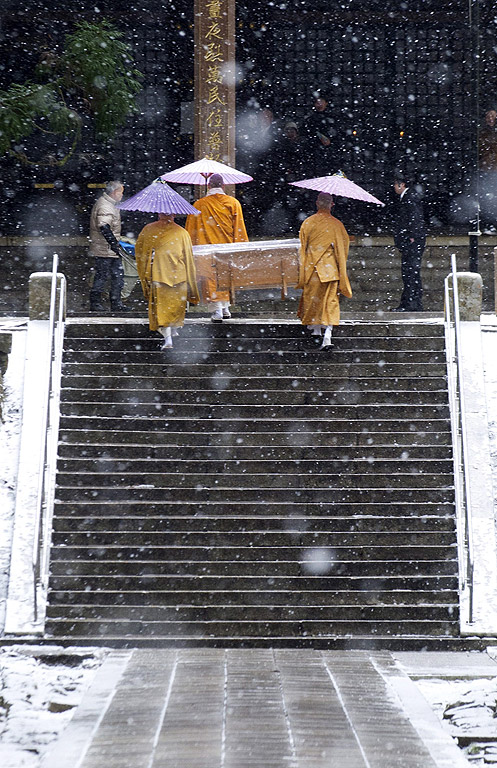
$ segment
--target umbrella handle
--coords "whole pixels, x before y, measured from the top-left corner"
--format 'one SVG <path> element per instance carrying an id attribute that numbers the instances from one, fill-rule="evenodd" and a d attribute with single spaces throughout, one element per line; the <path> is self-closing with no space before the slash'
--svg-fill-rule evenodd
<path id="1" fill-rule="evenodd" d="M 205 188 L 204 192 L 206 196 L 207 193 L 208 179 L 214 174 L 211 172 L 206 172 L 204 173 L 200 173 L 205 179 Z"/>

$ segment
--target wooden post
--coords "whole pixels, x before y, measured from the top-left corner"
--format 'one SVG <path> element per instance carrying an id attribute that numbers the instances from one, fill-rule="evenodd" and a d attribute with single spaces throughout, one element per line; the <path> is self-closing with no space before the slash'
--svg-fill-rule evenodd
<path id="1" fill-rule="evenodd" d="M 236 65 L 235 48 L 235 0 L 195 0 L 195 83 L 195 159 L 208 158 L 234 166 L 235 162 L 235 70 Z"/>

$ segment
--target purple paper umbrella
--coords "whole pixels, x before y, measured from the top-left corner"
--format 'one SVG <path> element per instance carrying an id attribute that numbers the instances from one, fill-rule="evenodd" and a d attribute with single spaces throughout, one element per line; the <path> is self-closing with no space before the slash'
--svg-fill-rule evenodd
<path id="1" fill-rule="evenodd" d="M 382 206 L 386 205 L 358 185 L 348 179 L 343 172 L 340 171 L 333 175 L 304 180 L 290 183 L 295 186 L 339 196 L 351 198 L 366 202 L 370 202 Z"/>
<path id="2" fill-rule="evenodd" d="M 117 207 L 124 210 L 136 210 L 144 212 L 153 212 L 157 213 L 183 215 L 193 214 L 198 215 L 199 211 L 187 202 L 181 195 L 176 192 L 161 178 L 157 178 L 152 183 L 129 199 L 118 204 Z"/>

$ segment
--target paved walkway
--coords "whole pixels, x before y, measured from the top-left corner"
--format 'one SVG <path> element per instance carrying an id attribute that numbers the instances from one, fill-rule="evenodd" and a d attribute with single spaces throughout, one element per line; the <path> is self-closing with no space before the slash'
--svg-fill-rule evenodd
<path id="1" fill-rule="evenodd" d="M 289 650 L 237 650 L 197 649 L 114 651 L 108 657 L 66 731 L 43 762 L 43 768 L 335 768 L 460 768 L 469 765 L 391 653 L 358 651 L 332 652 Z"/>

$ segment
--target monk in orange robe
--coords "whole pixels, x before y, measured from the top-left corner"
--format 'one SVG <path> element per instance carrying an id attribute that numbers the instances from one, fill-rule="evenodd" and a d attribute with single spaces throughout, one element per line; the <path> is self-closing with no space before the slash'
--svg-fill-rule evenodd
<path id="1" fill-rule="evenodd" d="M 242 242 L 248 241 L 241 205 L 237 199 L 225 194 L 223 177 L 219 174 L 214 174 L 209 178 L 207 195 L 194 203 L 194 207 L 200 211 L 200 215 L 188 215 L 186 222 L 186 230 L 190 234 L 193 245 L 197 245 Z M 215 269 L 206 261 L 197 265 L 203 300 L 214 305 L 215 310 L 211 318 L 212 322 L 222 322 L 223 318 L 229 318 L 230 295 L 228 291 L 217 291 Z"/>
<path id="2" fill-rule="evenodd" d="M 352 292 L 346 269 L 349 246 L 349 237 L 342 223 L 330 214 L 334 203 L 332 195 L 320 192 L 316 201 L 317 213 L 307 218 L 302 224 L 299 235 L 301 246 L 299 254 L 299 281 L 297 287 L 303 290 L 297 314 L 303 324 L 309 327 L 315 335 L 321 336 L 323 329 L 324 333 L 321 350 L 331 347 L 332 326 L 338 326 L 340 318 L 339 294 L 351 298 Z"/>
<path id="3" fill-rule="evenodd" d="M 162 349 L 173 348 L 172 336 L 178 334 L 177 329 L 183 327 L 187 301 L 195 305 L 199 300 L 191 240 L 184 228 L 175 223 L 173 215 L 159 214 L 159 220 L 146 225 L 140 233 L 136 242 L 135 251 L 137 268 L 145 298 L 148 300 L 149 324 L 150 330 L 157 330 L 163 337 Z"/>

